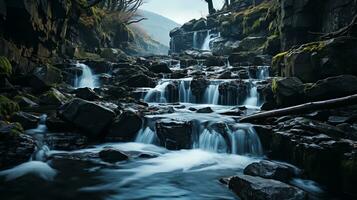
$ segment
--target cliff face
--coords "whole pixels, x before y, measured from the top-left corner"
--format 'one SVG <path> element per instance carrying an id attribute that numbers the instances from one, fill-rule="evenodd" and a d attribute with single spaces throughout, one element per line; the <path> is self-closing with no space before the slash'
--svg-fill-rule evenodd
<path id="1" fill-rule="evenodd" d="M 94 57 L 100 59 L 102 52 L 112 48 L 121 51 L 121 49 L 130 49 L 125 53 L 132 54 L 140 54 L 148 51 L 157 52 L 162 51 L 163 46 L 156 43 L 150 38 L 145 37 L 141 38 L 142 34 L 136 34 L 131 29 L 121 22 L 113 18 L 108 17 L 108 13 L 95 7 L 91 8 L 86 8 L 86 1 L 80 0 L 0 0 L 0 56 L 6 57 L 12 63 L 14 73 L 19 74 L 26 74 L 32 72 L 35 67 L 42 64 L 52 64 L 60 62 L 64 58 L 87 59 Z"/>
<path id="2" fill-rule="evenodd" d="M 70 1 L 49 1 L 31 0 L 27 1 L 19 0 L 0 0 L 1 9 L 0 16 L 0 54 L 6 56 L 14 64 L 16 72 L 25 73 L 32 70 L 32 67 L 35 63 L 48 62 L 48 60 L 55 59 L 55 55 L 60 53 L 61 47 L 65 39 L 68 27 L 69 17 L 76 5 Z"/>
<path id="3" fill-rule="evenodd" d="M 352 20 L 353 16 L 357 14 L 357 1 L 353 0 L 307 0 L 303 1 L 297 0 L 279 0 L 280 10 L 279 9 L 280 21 L 280 27 L 282 50 L 287 50 L 295 45 L 300 45 L 312 41 L 316 41 L 319 35 L 318 33 L 327 33 L 335 31 L 349 24 Z"/>
<path id="4" fill-rule="evenodd" d="M 256 1 L 255 7 L 252 0 L 237 0 L 232 2 L 231 6 L 228 10 L 224 10 L 214 15 L 209 16 L 205 26 L 202 26 L 201 20 L 197 21 L 191 21 L 185 24 L 180 28 L 173 30 L 171 34 L 171 52 L 178 53 L 193 47 L 192 31 L 203 31 L 207 29 L 215 29 L 219 31 L 222 36 L 218 42 L 211 42 L 213 53 L 220 53 L 229 54 L 240 51 L 246 47 L 240 48 L 236 41 L 242 41 L 247 38 L 256 37 L 261 37 L 260 41 L 264 41 L 259 45 L 260 53 L 274 55 L 280 51 L 287 50 L 293 46 L 302 44 L 318 40 L 321 33 L 327 33 L 335 31 L 345 26 L 350 23 L 353 17 L 357 12 L 357 1 L 353 0 L 341 0 L 337 1 L 333 0 L 270 0 Z M 250 49 L 249 51 L 256 51 L 256 48 Z M 209 21 L 216 22 L 210 25 Z"/>

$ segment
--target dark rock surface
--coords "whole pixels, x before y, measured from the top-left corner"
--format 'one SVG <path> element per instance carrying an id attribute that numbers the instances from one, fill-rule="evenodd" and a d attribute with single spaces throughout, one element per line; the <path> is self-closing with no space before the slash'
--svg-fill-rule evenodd
<path id="1" fill-rule="evenodd" d="M 106 139 L 108 140 L 131 141 L 135 138 L 136 134 L 140 129 L 142 125 L 142 120 L 138 114 L 131 111 L 126 110 L 121 113 L 117 118 L 115 118 L 109 129 L 107 136 L 106 134 Z"/>
<path id="2" fill-rule="evenodd" d="M 173 150 L 183 149 L 187 149 L 191 148 L 192 123 L 188 121 L 178 121 L 164 120 L 160 120 L 156 122 L 156 129 L 157 135 L 160 141 L 160 144 L 168 149 Z"/>

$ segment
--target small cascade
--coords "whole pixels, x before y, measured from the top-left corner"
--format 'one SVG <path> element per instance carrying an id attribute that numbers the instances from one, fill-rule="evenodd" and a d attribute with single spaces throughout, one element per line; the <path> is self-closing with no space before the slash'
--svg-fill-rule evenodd
<path id="1" fill-rule="evenodd" d="M 198 34 L 195 30 L 193 33 L 193 47 L 194 49 L 198 48 Z"/>
<path id="2" fill-rule="evenodd" d="M 147 128 L 143 128 L 139 131 L 135 140 L 135 142 L 147 144 L 153 144 L 158 140 L 156 135 L 154 131 L 152 131 L 150 127 L 145 127 Z"/>
<path id="3" fill-rule="evenodd" d="M 251 106 L 258 106 L 258 102 L 259 96 L 256 83 L 252 81 L 250 90 L 249 95 L 246 100 L 245 99 L 244 105 Z"/>
<path id="4" fill-rule="evenodd" d="M 190 81 L 182 80 L 179 83 L 179 101 L 182 102 L 187 103 L 191 102 L 193 98 L 192 99 L 191 83 Z"/>
<path id="5" fill-rule="evenodd" d="M 149 91 L 145 96 L 144 99 L 144 101 L 149 102 L 163 103 L 167 103 L 166 94 L 166 88 L 170 83 L 170 81 L 161 81 L 156 87 L 150 90 Z"/>
<path id="6" fill-rule="evenodd" d="M 201 50 L 205 50 L 209 51 L 210 49 L 210 43 L 212 39 L 211 36 L 212 38 L 211 32 L 209 29 L 207 32 L 207 35 L 201 48 Z"/>
<path id="7" fill-rule="evenodd" d="M 199 139 L 198 148 L 209 151 L 221 153 L 225 153 L 228 151 L 228 147 L 226 142 L 222 135 L 218 133 L 215 131 L 210 131 L 207 129 L 206 129 L 200 134 Z"/>
<path id="8" fill-rule="evenodd" d="M 45 123 L 47 118 L 47 115 L 43 115 L 40 117 L 40 121 L 38 127 L 34 129 L 27 130 L 26 133 L 33 136 L 36 140 L 36 150 L 33 155 L 31 159 L 31 160 L 38 161 L 43 161 L 45 160 L 47 155 L 46 155 L 50 150 L 48 146 L 44 144 L 44 138 L 47 131 L 47 127 Z"/>
<path id="9" fill-rule="evenodd" d="M 259 138 L 256 132 L 253 127 L 240 124 L 238 124 L 239 127 L 235 130 L 230 132 L 230 139 L 232 143 L 231 149 L 231 153 L 236 154 L 242 155 L 247 154 L 257 156 L 261 156 L 263 155 L 263 151 L 261 143 Z"/>
<path id="10" fill-rule="evenodd" d="M 204 103 L 218 105 L 219 101 L 219 84 L 212 84 L 208 86 L 205 92 L 204 97 Z"/>
<path id="11" fill-rule="evenodd" d="M 257 78 L 261 80 L 265 80 L 269 78 L 269 66 L 259 66 L 258 69 L 257 74 Z"/>
<path id="12" fill-rule="evenodd" d="M 77 63 L 76 66 L 77 67 L 82 69 L 82 75 L 78 77 L 78 76 L 76 77 L 74 87 L 77 88 L 84 88 L 86 87 L 94 89 L 95 88 L 99 87 L 99 83 L 98 79 L 92 72 L 90 68 L 86 65 L 82 63 Z"/>

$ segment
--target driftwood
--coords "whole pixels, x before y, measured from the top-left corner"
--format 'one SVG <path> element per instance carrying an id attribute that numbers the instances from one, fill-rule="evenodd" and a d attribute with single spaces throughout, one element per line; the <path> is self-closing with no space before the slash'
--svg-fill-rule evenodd
<path id="1" fill-rule="evenodd" d="M 357 34 L 357 15 L 355 15 L 351 23 L 348 25 L 334 32 L 328 33 L 324 35 L 323 34 L 320 38 L 324 40 L 329 39 L 330 39 L 342 36 L 355 36 L 352 34 Z"/>
<path id="2" fill-rule="evenodd" d="M 323 101 L 311 102 L 303 104 L 285 108 L 274 110 L 263 112 L 262 112 L 245 117 L 241 118 L 239 122 L 250 122 L 258 120 L 260 120 L 272 117 L 279 117 L 288 115 L 301 114 L 305 113 L 322 109 L 327 109 L 336 108 L 344 106 L 353 105 L 357 104 L 357 94 L 352 95 L 344 97 L 328 100 Z"/>

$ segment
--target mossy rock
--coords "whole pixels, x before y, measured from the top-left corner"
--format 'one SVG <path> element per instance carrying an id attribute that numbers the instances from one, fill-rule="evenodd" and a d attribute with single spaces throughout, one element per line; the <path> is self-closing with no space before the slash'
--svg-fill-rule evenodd
<path id="1" fill-rule="evenodd" d="M 55 105 L 57 106 L 62 105 L 67 101 L 67 97 L 66 97 L 60 92 L 56 89 L 52 88 L 52 89 L 40 96 L 40 103 L 43 105 Z"/>
<path id="2" fill-rule="evenodd" d="M 19 111 L 20 109 L 19 105 L 15 102 L 4 96 L 0 95 L 0 115 L 2 118 L 6 118 L 15 112 Z"/>
<path id="3" fill-rule="evenodd" d="M 12 66 L 10 62 L 6 57 L 2 56 L 0 56 L 0 75 L 7 76 L 7 77 L 11 76 L 12 72 Z"/>

